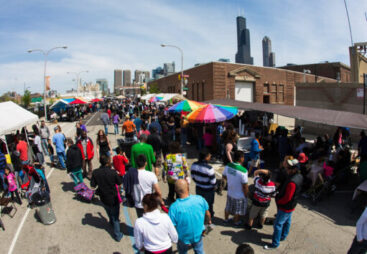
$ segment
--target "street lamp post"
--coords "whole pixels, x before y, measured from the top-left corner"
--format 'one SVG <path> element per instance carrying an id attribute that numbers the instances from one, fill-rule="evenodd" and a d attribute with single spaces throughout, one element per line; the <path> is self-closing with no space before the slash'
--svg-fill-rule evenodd
<path id="1" fill-rule="evenodd" d="M 44 107 L 45 119 L 47 122 L 47 114 L 46 97 L 46 91 L 47 93 L 46 84 L 46 75 L 47 59 L 50 52 L 56 49 L 67 49 L 67 46 L 58 46 L 60 47 L 55 47 L 50 49 L 46 51 L 41 49 L 32 49 L 27 51 L 28 53 L 37 52 L 35 51 L 41 52 L 44 56 L 44 78 L 43 76 L 44 82 Z"/>
<path id="2" fill-rule="evenodd" d="M 85 71 L 75 72 L 67 72 L 67 74 L 75 74 L 76 76 L 77 88 L 76 92 L 77 90 L 77 97 L 78 95 L 78 91 L 80 84 L 80 74 L 85 72 L 86 73 L 90 72 L 87 70 L 83 70 Z"/>
<path id="3" fill-rule="evenodd" d="M 161 44 L 161 47 L 171 47 L 175 48 L 179 50 L 181 54 L 181 81 L 180 90 L 180 94 L 183 95 L 184 80 L 183 71 L 183 50 L 177 46 L 173 45 L 171 45 Z"/>

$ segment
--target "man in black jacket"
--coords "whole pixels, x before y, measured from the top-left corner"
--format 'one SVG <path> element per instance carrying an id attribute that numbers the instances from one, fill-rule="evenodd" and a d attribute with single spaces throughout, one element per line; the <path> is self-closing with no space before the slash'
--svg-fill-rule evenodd
<path id="1" fill-rule="evenodd" d="M 83 178 L 82 169 L 83 161 L 81 152 L 77 145 L 75 144 L 74 143 L 72 139 L 68 138 L 67 141 L 68 149 L 66 157 L 66 161 L 67 173 L 69 173 L 74 181 L 75 185 L 76 185 L 83 182 Z"/>
<path id="2" fill-rule="evenodd" d="M 120 229 L 119 215 L 120 211 L 120 206 L 118 196 L 118 191 L 121 187 L 122 181 L 121 177 L 117 174 L 116 170 L 111 169 L 111 162 L 109 157 L 102 155 L 100 158 L 101 167 L 93 171 L 91 181 L 90 183 L 92 188 L 98 187 L 96 194 L 99 195 L 101 201 L 109 217 L 110 223 L 113 228 L 114 232 L 114 239 L 118 242 L 122 239 L 123 235 Z M 116 189 L 116 185 L 118 186 Z"/>

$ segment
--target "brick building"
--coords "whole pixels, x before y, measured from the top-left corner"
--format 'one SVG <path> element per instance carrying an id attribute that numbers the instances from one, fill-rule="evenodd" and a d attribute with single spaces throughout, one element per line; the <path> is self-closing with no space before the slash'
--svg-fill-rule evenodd
<path id="1" fill-rule="evenodd" d="M 310 73 L 315 75 L 315 79 L 318 80 L 318 76 L 331 78 L 334 79 L 341 81 L 339 82 L 347 83 L 351 82 L 351 68 L 348 66 L 340 62 L 325 62 L 323 63 L 308 64 L 300 65 L 295 65 L 291 64 L 286 66 L 280 67 L 279 68 L 291 70 L 299 72 L 303 72 L 305 70 L 309 71 Z"/>
<path id="2" fill-rule="evenodd" d="M 186 97 L 193 100 L 202 101 L 225 98 L 234 99 L 243 101 L 265 103 L 294 105 L 294 96 L 295 84 L 305 81 L 308 82 L 314 82 L 316 76 L 293 71 L 268 67 L 261 67 L 243 64 L 239 64 L 219 62 L 212 62 L 204 64 L 185 70 L 183 75 L 189 75 L 187 85 L 188 89 Z M 178 78 L 179 72 L 150 82 L 149 85 L 156 84 L 162 93 L 180 93 L 180 81 Z M 337 82 L 334 79 L 319 77 L 317 82 Z"/>

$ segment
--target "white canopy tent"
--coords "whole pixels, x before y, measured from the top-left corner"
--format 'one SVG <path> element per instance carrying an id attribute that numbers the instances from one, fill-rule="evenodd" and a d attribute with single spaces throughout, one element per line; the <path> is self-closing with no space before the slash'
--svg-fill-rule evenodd
<path id="1" fill-rule="evenodd" d="M 155 96 L 158 97 L 162 97 L 161 102 L 167 102 L 172 99 L 183 100 L 187 99 L 183 96 L 177 93 L 160 93 L 158 94 L 147 94 L 141 97 L 142 100 L 148 100 Z"/>
<path id="2" fill-rule="evenodd" d="M 0 136 L 7 134 L 15 130 L 17 130 L 28 125 L 36 123 L 39 119 L 38 116 L 21 107 L 13 102 L 10 101 L 6 102 L 0 103 L 0 119 L 2 119 L 2 121 L 0 121 Z"/>
<path id="3" fill-rule="evenodd" d="M 162 100 L 159 101 L 166 102 L 167 102 L 172 99 L 180 100 L 184 100 L 187 99 L 183 96 L 177 93 L 161 93 L 154 96 L 160 97 L 164 97 L 163 98 Z"/>
<path id="4" fill-rule="evenodd" d="M 148 100 L 154 96 L 156 96 L 156 94 L 148 94 L 141 96 L 141 98 L 139 99 L 144 100 Z"/>

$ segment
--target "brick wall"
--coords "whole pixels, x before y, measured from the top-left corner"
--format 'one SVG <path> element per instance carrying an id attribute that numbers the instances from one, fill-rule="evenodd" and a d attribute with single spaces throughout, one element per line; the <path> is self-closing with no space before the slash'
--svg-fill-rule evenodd
<path id="1" fill-rule="evenodd" d="M 351 71 L 349 67 L 345 65 L 338 62 L 334 62 L 336 63 L 320 63 L 316 64 L 298 65 L 293 65 L 281 67 L 279 68 L 286 69 L 301 72 L 306 69 L 311 71 L 311 74 L 313 74 L 317 76 L 328 77 L 333 79 L 337 79 L 339 74 L 340 76 L 340 81 L 346 83 L 351 82 Z"/>
<path id="2" fill-rule="evenodd" d="M 261 67 L 249 65 L 217 62 L 213 62 L 202 65 L 183 71 L 185 75 L 189 75 L 188 84 L 187 98 L 198 101 L 202 101 L 214 99 L 226 98 L 235 99 L 235 76 L 229 75 L 229 72 L 242 68 L 258 74 L 254 82 L 254 93 L 253 97 L 255 102 L 264 103 L 264 95 L 269 97 L 269 102 L 275 104 L 275 103 L 293 105 L 294 103 L 294 88 L 296 83 L 301 82 L 305 79 L 308 82 L 314 82 L 316 76 L 298 72 L 275 68 Z M 161 92 L 171 93 L 180 91 L 180 83 L 178 73 L 150 82 L 150 84 L 157 84 Z M 322 77 L 318 77 L 319 81 L 328 82 L 335 82 L 335 80 Z M 235 75 L 240 76 L 252 76 L 244 71 Z M 266 86 L 269 86 L 269 94 L 266 90 Z"/>

